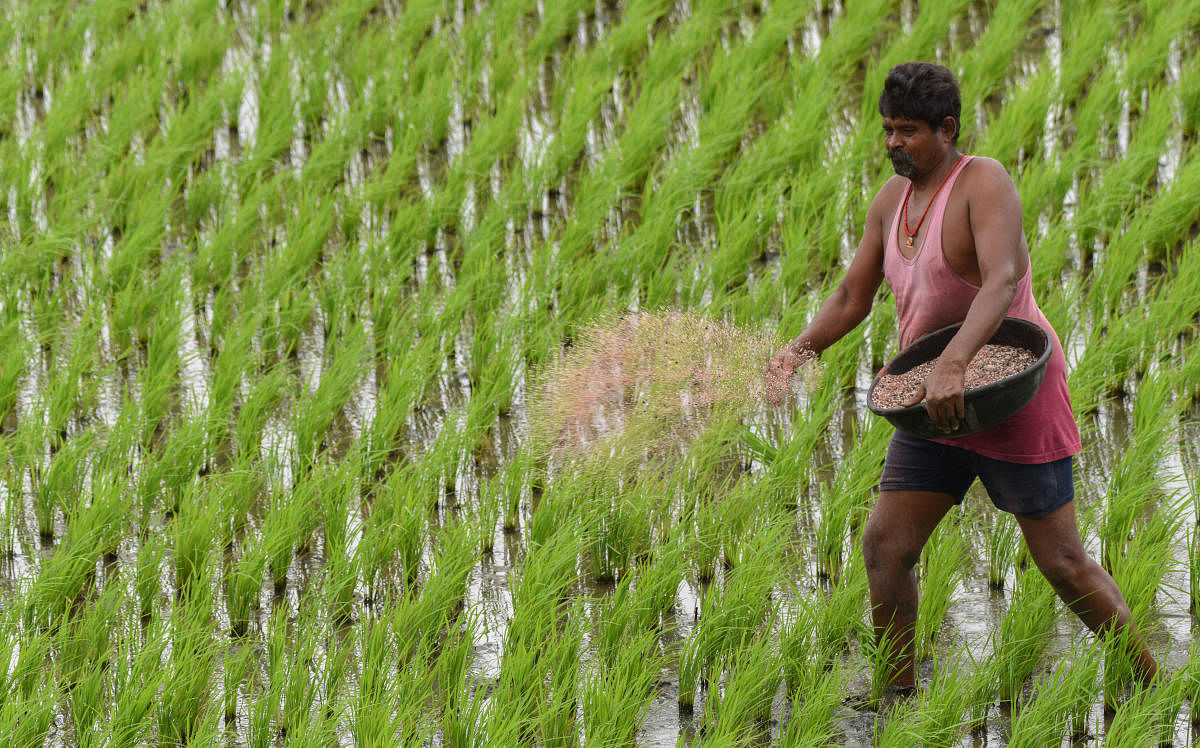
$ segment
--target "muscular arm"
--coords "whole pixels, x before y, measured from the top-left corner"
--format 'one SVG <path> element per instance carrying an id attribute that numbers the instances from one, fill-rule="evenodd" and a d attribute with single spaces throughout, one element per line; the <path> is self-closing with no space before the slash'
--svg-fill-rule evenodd
<path id="1" fill-rule="evenodd" d="M 806 360 L 820 353 L 856 327 L 869 313 L 877 290 L 883 278 L 884 226 L 889 222 L 887 214 L 896 201 L 896 180 L 892 180 L 876 195 L 869 209 L 862 237 L 847 272 L 802 333 L 775 355 L 768 369 L 768 396 L 774 402 L 779 402 L 786 387 L 786 382 L 796 368 Z"/>
<path id="2" fill-rule="evenodd" d="M 980 277 L 980 290 L 971 305 L 959 331 L 947 346 L 934 370 L 926 380 L 924 395 L 928 412 L 936 424 L 951 431 L 965 415 L 963 395 L 963 379 L 967 365 L 1000 325 L 1014 298 L 1018 282 L 1028 267 L 1028 250 L 1023 237 L 1021 202 L 1015 186 L 1001 165 L 990 159 L 977 159 L 977 165 L 969 181 L 965 180 L 969 221 Z"/>

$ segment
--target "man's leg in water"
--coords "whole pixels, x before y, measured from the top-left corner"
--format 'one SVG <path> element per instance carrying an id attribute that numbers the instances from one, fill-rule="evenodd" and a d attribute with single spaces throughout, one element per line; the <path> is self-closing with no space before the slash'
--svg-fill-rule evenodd
<path id="1" fill-rule="evenodd" d="M 1128 606 L 1112 577 L 1088 555 L 1081 542 L 1076 522 L 1074 503 L 1070 502 L 1041 518 L 1016 517 L 1035 562 L 1060 597 L 1093 632 L 1103 635 L 1112 629 L 1129 631 L 1134 647 L 1134 663 L 1139 681 L 1148 682 L 1157 674 L 1157 665 L 1131 620 Z"/>
<path id="2" fill-rule="evenodd" d="M 927 540 L 942 518 L 955 504 L 954 497 L 943 493 L 924 491 L 885 491 L 881 492 L 863 532 L 863 550 L 872 606 L 872 616 L 877 642 L 887 636 L 896 655 L 888 684 L 908 688 L 916 684 L 913 639 L 918 600 L 917 583 L 913 569 Z"/>

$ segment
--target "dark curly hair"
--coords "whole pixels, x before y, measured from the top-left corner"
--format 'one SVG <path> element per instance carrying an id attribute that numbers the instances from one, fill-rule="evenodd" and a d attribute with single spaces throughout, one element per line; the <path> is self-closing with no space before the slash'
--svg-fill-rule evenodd
<path id="1" fill-rule="evenodd" d="M 924 121 L 934 130 L 938 129 L 946 116 L 953 117 L 957 128 L 951 142 L 956 145 L 961 128 L 961 101 L 958 84 L 952 72 L 944 66 L 923 62 L 909 62 L 894 66 L 888 73 L 878 104 L 881 116 Z"/>

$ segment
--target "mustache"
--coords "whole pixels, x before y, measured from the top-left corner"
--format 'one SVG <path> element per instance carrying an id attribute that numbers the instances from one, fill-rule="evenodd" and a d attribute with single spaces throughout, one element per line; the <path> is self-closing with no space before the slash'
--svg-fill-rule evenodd
<path id="1" fill-rule="evenodd" d="M 895 165 L 902 165 L 914 167 L 915 163 L 911 155 L 900 148 L 891 148 L 886 150 L 889 158 Z"/>
<path id="2" fill-rule="evenodd" d="M 888 156 L 892 163 L 894 171 L 899 175 L 911 179 L 917 175 L 917 168 L 914 160 L 910 154 L 899 148 L 887 148 Z"/>

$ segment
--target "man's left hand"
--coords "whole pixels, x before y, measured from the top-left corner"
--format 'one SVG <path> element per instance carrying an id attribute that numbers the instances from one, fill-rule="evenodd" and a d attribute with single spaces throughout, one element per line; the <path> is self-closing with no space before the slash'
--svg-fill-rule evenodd
<path id="1" fill-rule="evenodd" d="M 964 383 L 964 369 L 940 360 L 925 380 L 923 388 L 908 404 L 914 404 L 924 399 L 927 411 L 935 426 L 944 432 L 950 433 L 957 429 L 965 416 Z"/>

